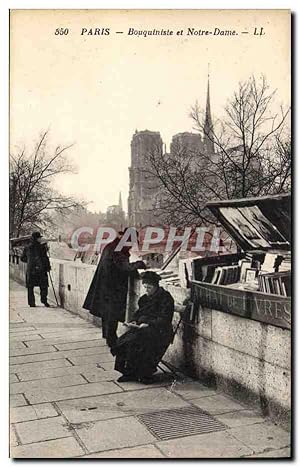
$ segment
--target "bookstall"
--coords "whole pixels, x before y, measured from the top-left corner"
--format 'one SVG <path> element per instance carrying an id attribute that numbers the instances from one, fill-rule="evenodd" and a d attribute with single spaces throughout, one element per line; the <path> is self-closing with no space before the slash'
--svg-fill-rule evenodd
<path id="1" fill-rule="evenodd" d="M 236 243 L 238 248 L 238 254 L 225 254 L 195 259 L 192 263 L 192 277 L 191 284 L 193 301 L 205 307 L 241 316 L 288 329 L 291 327 L 291 199 L 290 194 L 214 202 L 207 203 L 207 207 L 214 214 L 218 221 L 226 230 Z"/>

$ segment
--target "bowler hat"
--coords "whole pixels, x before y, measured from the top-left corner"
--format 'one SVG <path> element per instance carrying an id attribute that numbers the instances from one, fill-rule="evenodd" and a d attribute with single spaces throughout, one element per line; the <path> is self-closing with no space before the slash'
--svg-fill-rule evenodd
<path id="1" fill-rule="evenodd" d="M 42 237 L 41 233 L 38 231 L 36 231 L 32 233 L 32 239 L 36 240 L 37 239 Z"/>
<path id="2" fill-rule="evenodd" d="M 142 282 L 145 283 L 153 285 L 158 285 L 159 281 L 161 280 L 161 276 L 156 273 L 157 272 L 151 271 L 145 271 L 145 272 L 141 274 Z"/>

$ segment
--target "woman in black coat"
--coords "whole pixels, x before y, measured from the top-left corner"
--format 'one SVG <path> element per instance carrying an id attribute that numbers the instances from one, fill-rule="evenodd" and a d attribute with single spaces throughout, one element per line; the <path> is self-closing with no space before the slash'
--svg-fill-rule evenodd
<path id="1" fill-rule="evenodd" d="M 131 322 L 127 324 L 129 330 L 118 339 L 112 351 L 116 356 L 115 365 L 115 369 L 124 375 L 117 380 L 123 382 L 137 380 L 147 384 L 152 382 L 152 376 L 155 371 L 158 364 L 171 342 L 173 333 L 172 322 L 174 310 L 174 301 L 170 293 L 159 286 L 160 276 L 154 272 L 147 271 L 141 276 L 147 293 L 139 299 L 138 308 L 133 317 Z"/>
<path id="2" fill-rule="evenodd" d="M 35 307 L 34 287 L 39 285 L 40 289 L 41 302 L 47 307 L 51 306 L 47 303 L 48 285 L 48 273 L 51 269 L 49 258 L 47 254 L 47 248 L 46 244 L 41 244 L 42 237 L 40 232 L 33 232 L 30 244 L 25 248 L 21 257 L 21 261 L 27 263 L 26 278 L 26 285 L 28 293 L 28 303 L 30 307 Z"/>
<path id="3" fill-rule="evenodd" d="M 103 250 L 83 306 L 86 309 L 95 316 L 102 318 L 102 327 L 103 337 L 106 337 L 109 348 L 114 345 L 117 338 L 116 332 L 119 321 L 123 322 L 125 318 L 129 274 L 134 272 L 138 269 L 146 269 L 144 261 L 129 262 L 130 253 L 129 252 L 130 248 L 124 247 L 119 251 L 115 250 L 121 238 L 116 238 L 113 242 L 109 243 Z"/>

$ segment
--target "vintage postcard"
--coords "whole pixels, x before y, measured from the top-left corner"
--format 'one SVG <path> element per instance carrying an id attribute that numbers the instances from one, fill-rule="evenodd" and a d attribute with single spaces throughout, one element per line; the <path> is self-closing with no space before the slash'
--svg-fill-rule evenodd
<path id="1" fill-rule="evenodd" d="M 10 217 L 9 221 L 10 313 L 10 458 L 219 459 L 244 458 L 290 458 L 291 370 L 291 16 L 290 10 L 74 10 L 11 9 L 10 14 Z"/>

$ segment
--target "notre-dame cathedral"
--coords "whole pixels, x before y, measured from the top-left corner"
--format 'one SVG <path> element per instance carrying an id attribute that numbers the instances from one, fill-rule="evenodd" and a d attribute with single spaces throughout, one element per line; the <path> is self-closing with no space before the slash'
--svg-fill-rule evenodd
<path id="1" fill-rule="evenodd" d="M 148 163 L 147 156 L 153 150 L 163 158 L 166 153 L 164 144 L 159 132 L 146 130 L 140 131 L 136 131 L 132 137 L 131 146 L 131 166 L 129 169 L 129 186 L 128 209 L 128 220 L 130 226 L 141 227 L 158 224 L 155 218 L 155 206 L 158 201 L 159 191 L 159 187 L 154 186 L 152 177 L 147 174 L 146 168 Z M 179 147 L 192 150 L 196 153 L 213 155 L 215 153 L 212 135 L 212 121 L 210 103 L 210 98 L 209 81 L 208 81 L 204 130 L 203 138 L 199 133 L 184 132 L 173 135 L 170 147 L 170 155 L 176 151 Z"/>

